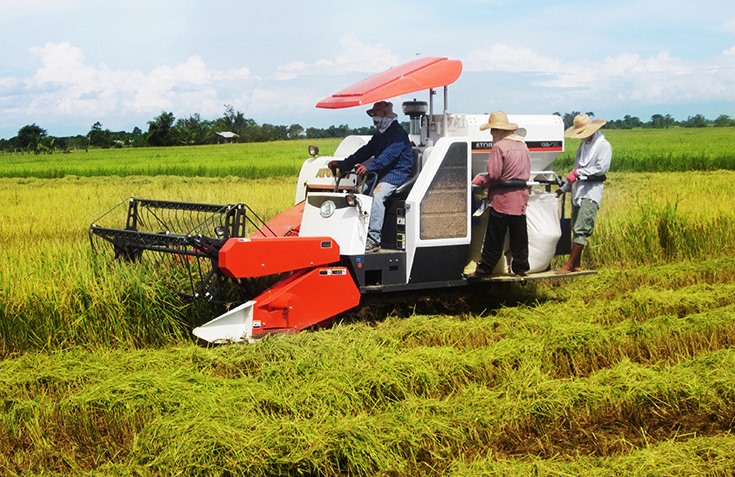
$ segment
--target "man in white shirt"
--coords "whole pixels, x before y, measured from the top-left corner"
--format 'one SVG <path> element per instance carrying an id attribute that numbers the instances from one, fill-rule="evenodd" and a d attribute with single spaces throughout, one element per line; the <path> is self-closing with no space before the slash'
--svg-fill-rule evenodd
<path id="1" fill-rule="evenodd" d="M 610 144 L 599 130 L 607 121 L 599 119 L 591 120 L 587 114 L 580 114 L 574 117 L 573 125 L 565 131 L 565 137 L 582 139 L 575 158 L 574 168 L 567 176 L 566 181 L 556 192 L 556 196 L 572 191 L 572 217 L 573 245 L 568 261 L 554 273 L 563 274 L 581 270 L 581 254 L 593 232 L 604 189 L 604 181 L 610 166 L 612 155 L 612 149 Z"/>

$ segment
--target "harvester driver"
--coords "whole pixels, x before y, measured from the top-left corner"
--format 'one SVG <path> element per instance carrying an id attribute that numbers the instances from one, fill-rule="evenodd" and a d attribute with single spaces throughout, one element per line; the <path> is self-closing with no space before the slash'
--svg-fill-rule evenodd
<path id="1" fill-rule="evenodd" d="M 371 209 L 366 248 L 366 252 L 374 252 L 380 250 L 381 234 L 385 212 L 385 201 L 411 176 L 413 165 L 413 155 L 412 146 L 407 133 L 397 120 L 397 115 L 393 111 L 392 102 L 378 101 L 366 112 L 372 119 L 377 130 L 368 143 L 363 146 L 342 161 L 329 161 L 328 166 L 336 176 L 335 169 L 339 169 L 342 173 L 355 169 L 356 175 L 363 176 L 370 172 L 376 173 L 375 186 L 372 191 L 373 200 Z M 372 156 L 373 160 L 367 162 Z"/>

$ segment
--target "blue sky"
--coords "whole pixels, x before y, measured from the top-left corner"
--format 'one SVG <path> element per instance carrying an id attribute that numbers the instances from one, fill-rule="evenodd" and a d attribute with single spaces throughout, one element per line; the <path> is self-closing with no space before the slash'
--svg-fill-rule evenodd
<path id="1" fill-rule="evenodd" d="M 735 118 L 735 4 L 730 0 L 692 2 L 675 0 L 563 1 L 447 0 L 373 0 L 368 2 L 267 0 L 258 1 L 128 0 L 121 2 L 78 0 L 0 0 L 0 138 L 12 138 L 23 125 L 36 123 L 55 136 L 86 134 L 96 121 L 109 130 L 147 129 L 147 122 L 165 110 L 182 119 L 198 112 L 204 120 L 218 118 L 229 104 L 258 123 L 322 127 L 345 124 L 355 127 L 369 125 L 363 109 L 324 110 L 313 107 L 317 101 L 367 76 L 421 56 L 444 56 L 463 61 L 463 75 L 449 88 L 449 112 L 486 113 L 499 108 L 513 114 L 544 114 L 575 111 L 594 112 L 597 118 L 618 119 L 629 113 L 647 122 L 652 114 L 670 114 L 680 120 L 699 113 L 713 119 L 723 113 Z M 424 92 L 410 95 L 426 101 Z"/>

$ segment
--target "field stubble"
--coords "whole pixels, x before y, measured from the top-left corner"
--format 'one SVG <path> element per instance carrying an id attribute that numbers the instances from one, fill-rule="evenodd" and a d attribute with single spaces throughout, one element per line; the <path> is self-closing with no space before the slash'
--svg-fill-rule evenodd
<path id="1" fill-rule="evenodd" d="M 0 313 L 1 363 L 0 469 L 7 475 L 54 473 L 124 475 L 490 475 L 730 475 L 735 461 L 732 413 L 735 403 L 735 305 L 734 212 L 728 206 L 735 172 L 705 173 L 611 174 L 597 229 L 583 263 L 601 269 L 598 275 L 576 280 L 497 289 L 499 297 L 416 297 L 414 305 L 384 305 L 377 320 L 346 321 L 329 330 L 270 339 L 253 346 L 203 349 L 190 343 L 178 303 L 141 271 L 93 261 L 85 232 L 91 220 L 127 196 L 221 203 L 246 202 L 267 218 L 293 202 L 291 179 L 126 178 L 0 179 L 0 200 L 9 205 L 0 212 Z"/>

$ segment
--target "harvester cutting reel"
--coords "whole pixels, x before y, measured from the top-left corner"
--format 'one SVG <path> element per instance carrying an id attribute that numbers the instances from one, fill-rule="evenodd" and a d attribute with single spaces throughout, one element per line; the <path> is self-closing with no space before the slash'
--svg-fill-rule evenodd
<path id="1" fill-rule="evenodd" d="M 98 254 L 103 248 L 112 249 L 116 259 L 153 267 L 155 271 L 165 271 L 165 278 L 186 301 L 202 300 L 220 304 L 241 303 L 259 293 L 263 285 L 253 280 L 229 278 L 222 274 L 218 266 L 218 253 L 228 239 L 234 237 L 245 237 L 248 229 L 257 230 L 262 234 L 275 236 L 262 219 L 244 204 L 233 204 L 219 205 L 130 198 L 120 203 L 94 221 L 89 228 L 89 235 L 92 248 Z"/>

